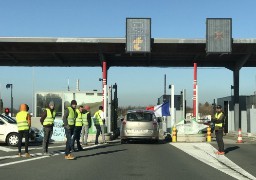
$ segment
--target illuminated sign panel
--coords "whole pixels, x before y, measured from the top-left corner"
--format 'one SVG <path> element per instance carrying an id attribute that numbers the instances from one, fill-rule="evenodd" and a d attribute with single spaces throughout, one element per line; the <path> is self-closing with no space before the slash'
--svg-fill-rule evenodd
<path id="1" fill-rule="evenodd" d="M 151 50 L 151 19 L 149 18 L 144 19 L 140 18 L 127 18 L 126 21 L 126 52 L 137 53 L 141 53 L 150 52 Z"/>
<path id="2" fill-rule="evenodd" d="M 232 49 L 232 19 L 228 18 L 208 18 L 206 24 L 207 24 L 206 43 L 206 52 L 209 53 L 231 53 Z"/>

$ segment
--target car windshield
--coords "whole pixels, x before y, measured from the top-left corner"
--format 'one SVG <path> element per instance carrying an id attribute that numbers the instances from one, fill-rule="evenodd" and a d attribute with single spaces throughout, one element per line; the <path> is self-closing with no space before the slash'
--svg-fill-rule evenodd
<path id="1" fill-rule="evenodd" d="M 127 121 L 152 121 L 152 115 L 151 113 L 141 112 L 131 112 L 127 114 Z"/>
<path id="2" fill-rule="evenodd" d="M 16 120 L 11 117 L 2 115 L 0 117 L 6 121 L 11 124 L 17 124 Z"/>

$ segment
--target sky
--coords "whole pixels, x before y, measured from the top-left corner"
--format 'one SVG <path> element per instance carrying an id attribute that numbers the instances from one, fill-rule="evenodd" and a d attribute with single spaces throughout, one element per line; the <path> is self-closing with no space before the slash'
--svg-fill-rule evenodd
<path id="1" fill-rule="evenodd" d="M 0 1 L 0 37 L 80 37 L 89 38 L 94 37 L 125 38 L 125 23 L 127 17 L 133 18 L 151 18 L 151 30 L 152 38 L 171 38 L 204 39 L 206 35 L 206 18 L 232 18 L 232 36 L 234 39 L 239 38 L 256 38 L 256 26 L 255 19 L 256 15 L 255 11 L 256 1 L 252 0 L 243 1 L 239 0 L 198 0 L 194 1 L 182 0 L 160 0 L 156 1 L 144 0 L 131 0 L 127 1 L 115 0 L 107 0 L 109 1 L 97 0 L 92 1 L 86 0 L 46 0 L 42 1 L 36 0 L 28 0 L 24 1 L 14 0 Z M 101 67 L 0 67 L 0 95 L 4 102 L 4 107 L 10 106 L 10 89 L 6 89 L 6 84 L 13 84 L 14 108 L 18 108 L 20 103 L 32 104 L 33 92 L 40 91 L 60 91 L 67 90 L 67 79 L 69 79 L 71 89 L 75 90 L 77 78 L 80 82 L 80 90 L 86 91 L 96 89 L 102 91 L 102 85 L 99 80 L 102 76 Z M 179 94 L 182 89 L 186 89 L 188 106 L 192 106 L 193 78 L 193 63 L 190 68 L 176 68 L 172 67 L 160 68 L 149 68 L 139 67 L 135 68 L 127 67 L 110 67 L 108 71 L 108 86 L 118 83 L 118 90 L 119 106 L 140 106 L 155 105 L 159 97 L 163 95 L 164 91 L 164 76 L 166 73 L 167 79 L 167 86 L 171 84 L 175 85 L 175 94 Z M 203 103 L 208 102 L 212 103 L 214 98 L 229 96 L 232 94 L 230 87 L 233 83 L 233 72 L 224 68 L 202 68 L 198 67 L 198 80 L 199 102 Z M 256 90 L 256 68 L 242 68 L 240 71 L 240 95 L 252 95 Z M 171 93 L 167 88 L 167 94 Z"/>

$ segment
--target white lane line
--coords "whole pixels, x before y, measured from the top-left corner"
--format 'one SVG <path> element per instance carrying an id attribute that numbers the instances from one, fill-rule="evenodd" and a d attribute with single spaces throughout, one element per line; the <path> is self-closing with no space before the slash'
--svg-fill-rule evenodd
<path id="1" fill-rule="evenodd" d="M 17 151 L 17 148 L 15 149 L 3 147 L 0 146 L 0 151 L 9 152 L 13 152 Z M 47 147 L 50 149 L 53 148 L 64 147 L 67 145 L 60 145 L 58 146 L 51 146 Z M 42 149 L 42 147 L 32 148 L 30 148 L 31 146 L 30 147 L 29 145 L 29 150 L 33 150 Z M 114 140 L 110 142 L 116 143 L 114 142 L 118 142 L 121 140 Z M 24 150 L 24 146 L 23 145 L 22 150 Z"/>
<path id="2" fill-rule="evenodd" d="M 30 159 L 29 159 L 18 161 L 8 163 L 2 164 L 0 164 L 0 167 L 11 165 L 25 162 L 32 161 L 45 158 L 49 156 L 40 156 L 42 157 L 38 157 Z"/>
<path id="3" fill-rule="evenodd" d="M 240 180 L 243 179 L 247 179 L 256 180 L 256 177 L 255 177 L 234 163 L 230 160 L 224 155 L 216 155 L 215 152 L 217 151 L 211 144 L 207 143 L 169 143 L 173 146 L 185 152 L 195 158 L 210 166 L 211 166 L 235 178 Z"/>
<path id="4" fill-rule="evenodd" d="M 50 156 L 43 156 L 43 154 L 41 153 L 30 154 L 32 158 L 27 159 L 19 161 L 12 162 L 1 164 L 0 163 L 0 167 L 2 167 L 15 164 L 31 161 L 37 160 L 39 159 L 48 158 L 52 156 L 62 155 L 66 153 L 64 152 L 58 151 L 54 151 L 56 152 L 50 153 Z M 18 157 L 18 155 L 14 155 L 12 156 L 4 156 L 0 157 L 0 159 L 10 159 L 15 158 L 19 159 L 25 157 L 25 155 L 22 155 L 22 157 Z M 108 144 L 100 144 L 98 145 L 94 145 L 86 147 L 83 147 L 83 149 L 94 149 L 92 148 L 103 146 Z"/>
<path id="5" fill-rule="evenodd" d="M 2 147 L 0 145 L 0 151 L 10 152 L 14 150 L 10 148 Z M 16 149 L 16 151 L 17 151 L 17 150 Z"/>
<path id="6" fill-rule="evenodd" d="M 0 147 L 0 151 L 9 152 L 13 152 L 17 151 L 17 148 L 15 149 L 8 148 L 4 147 Z M 52 148 L 65 147 L 65 145 L 61 145 L 59 146 L 50 146 L 47 148 L 51 149 Z M 29 150 L 33 150 L 42 149 L 42 147 L 32 148 L 31 149 L 29 145 Z M 24 145 L 22 149 L 23 151 L 24 149 Z"/>

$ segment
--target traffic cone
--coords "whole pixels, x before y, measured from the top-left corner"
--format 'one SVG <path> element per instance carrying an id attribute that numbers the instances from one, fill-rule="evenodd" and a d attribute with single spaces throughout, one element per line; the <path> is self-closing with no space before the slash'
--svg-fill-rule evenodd
<path id="1" fill-rule="evenodd" d="M 242 138 L 242 133 L 240 128 L 238 131 L 238 136 L 237 143 L 243 143 Z"/>

